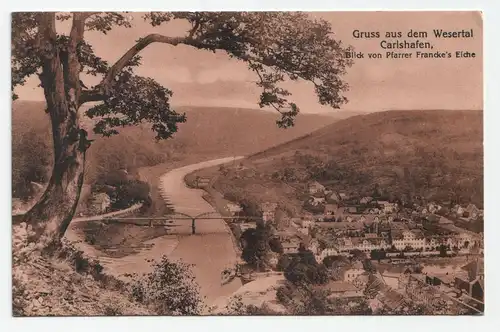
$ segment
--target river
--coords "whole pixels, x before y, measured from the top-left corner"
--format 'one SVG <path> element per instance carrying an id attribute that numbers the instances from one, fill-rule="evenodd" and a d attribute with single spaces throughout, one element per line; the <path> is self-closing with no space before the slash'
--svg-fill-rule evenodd
<path id="1" fill-rule="evenodd" d="M 211 304 L 218 298 L 230 295 L 242 285 L 238 278 L 226 285 L 221 286 L 221 273 L 223 269 L 236 263 L 238 258 L 231 237 L 230 231 L 222 219 L 212 219 L 208 220 L 198 220 L 196 224 L 196 235 L 191 235 L 191 224 L 189 220 L 174 222 L 181 227 L 176 227 L 176 233 L 186 234 L 180 237 L 176 249 L 169 256 L 174 259 L 178 259 L 193 265 L 193 271 L 201 289 L 201 294 L 206 297 L 206 303 Z M 193 216 L 208 212 L 215 212 L 214 208 L 202 198 L 203 190 L 188 188 L 184 180 L 186 175 L 197 170 L 231 162 L 244 157 L 229 157 L 202 162 L 175 169 L 163 175 L 160 179 L 160 184 L 159 188 L 162 195 L 169 202 L 176 212 L 183 213 Z"/>
<path id="2" fill-rule="evenodd" d="M 156 238 L 146 242 L 146 244 L 152 244 L 152 248 L 120 258 L 106 258 L 101 256 L 98 250 L 83 241 L 81 232 L 77 231 L 79 224 L 87 221 L 82 218 L 82 220 L 74 220 L 70 225 L 65 236 L 69 241 L 79 241 L 78 247 L 88 255 L 99 259 L 106 272 L 116 276 L 121 276 L 127 273 L 133 273 L 142 274 L 150 271 L 150 263 L 146 261 L 152 259 L 159 260 L 163 254 L 174 260 L 179 260 L 192 265 L 192 270 L 199 285 L 201 295 L 205 297 L 205 303 L 210 306 L 214 301 L 228 296 L 235 292 L 241 285 L 241 281 L 237 278 L 227 285 L 221 286 L 221 273 L 224 268 L 234 265 L 237 261 L 237 254 L 233 245 L 230 230 L 222 219 L 198 220 L 196 226 L 196 235 L 191 235 L 191 220 L 174 220 L 175 227 L 172 234 Z M 193 164 L 172 170 L 161 176 L 159 188 L 161 195 L 176 212 L 183 213 L 193 216 L 207 212 L 215 212 L 214 208 L 202 198 L 203 190 L 188 188 L 184 180 L 186 175 L 197 170 L 231 162 L 244 157 L 227 157 Z"/>

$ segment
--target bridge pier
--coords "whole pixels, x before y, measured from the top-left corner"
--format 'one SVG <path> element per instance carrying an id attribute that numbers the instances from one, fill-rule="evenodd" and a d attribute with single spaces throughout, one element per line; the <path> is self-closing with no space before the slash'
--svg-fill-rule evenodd
<path id="1" fill-rule="evenodd" d="M 192 235 L 195 235 L 195 218 L 193 218 L 192 221 Z"/>

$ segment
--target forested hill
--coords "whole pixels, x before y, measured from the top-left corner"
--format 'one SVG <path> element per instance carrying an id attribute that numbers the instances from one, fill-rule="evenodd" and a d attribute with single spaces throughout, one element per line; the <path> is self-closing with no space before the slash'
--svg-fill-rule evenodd
<path id="1" fill-rule="evenodd" d="M 134 168 L 154 165 L 174 160 L 181 161 L 189 157 L 190 161 L 200 161 L 232 155 L 247 155 L 290 140 L 327 125 L 352 114 L 344 111 L 340 112 L 332 111 L 330 115 L 299 115 L 295 127 L 286 130 L 278 128 L 275 122 L 280 114 L 254 109 L 249 109 L 206 107 L 177 107 L 176 111 L 187 114 L 187 122 L 179 124 L 179 129 L 172 139 L 155 143 L 153 131 L 147 126 L 127 127 L 119 129 L 120 135 L 108 138 L 96 138 L 87 155 L 88 169 L 86 179 L 91 182 L 98 172 L 120 168 Z M 45 164 L 52 162 L 50 127 L 48 115 L 44 112 L 45 102 L 23 101 L 14 101 L 12 113 L 13 143 L 13 167 L 15 174 L 23 177 L 23 172 L 17 172 L 22 168 L 41 162 Z M 85 125 L 87 129 L 91 128 L 91 121 L 87 119 Z"/>
<path id="2" fill-rule="evenodd" d="M 305 183 L 315 180 L 343 191 L 351 192 L 356 195 L 370 195 L 376 187 L 392 198 L 417 195 L 440 200 L 457 199 L 465 203 L 471 201 L 481 206 L 483 201 L 483 111 L 435 111 L 389 111 L 356 116 L 334 123 L 296 140 L 257 153 L 244 160 L 246 166 L 254 169 L 255 177 L 250 179 L 231 179 L 231 173 L 219 179 L 219 186 L 228 188 L 231 182 L 237 181 L 237 185 L 250 196 L 252 191 L 268 192 L 278 196 L 280 183 L 286 183 L 287 187 L 300 188 Z M 273 197 L 263 197 L 263 199 L 273 199 Z"/>

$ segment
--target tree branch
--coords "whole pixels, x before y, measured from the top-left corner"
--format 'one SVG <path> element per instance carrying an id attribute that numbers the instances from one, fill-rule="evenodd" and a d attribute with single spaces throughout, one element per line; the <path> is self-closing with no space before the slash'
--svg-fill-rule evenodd
<path id="1" fill-rule="evenodd" d="M 85 20 L 92 14 L 90 13 L 77 12 L 73 13 L 73 20 L 72 24 L 71 33 L 70 31 L 71 44 L 76 47 L 77 44 L 81 41 L 83 41 L 84 30 L 85 24 Z"/>
<path id="2" fill-rule="evenodd" d="M 38 44 L 42 43 L 43 40 L 44 44 L 50 40 L 55 40 L 56 38 L 55 17 L 55 13 L 51 12 L 45 12 L 39 14 L 38 19 L 39 23 L 39 27 L 38 31 L 39 31 L 37 38 L 38 40 Z"/>
<path id="3" fill-rule="evenodd" d="M 106 98 L 106 96 L 98 90 L 84 90 L 81 92 L 80 99 L 80 105 L 85 104 L 83 103 L 91 102 L 104 101 Z"/>
<path id="4" fill-rule="evenodd" d="M 192 29 L 190 30 L 188 38 L 192 38 L 197 31 L 200 27 L 200 20 L 201 19 L 197 18 L 195 23 Z"/>
<path id="5" fill-rule="evenodd" d="M 135 56 L 141 51 L 149 45 L 153 43 L 164 43 L 169 44 L 175 46 L 179 44 L 191 44 L 195 41 L 189 37 L 170 37 L 158 34 L 151 34 L 143 38 L 142 38 L 119 59 L 111 68 L 103 80 L 100 84 L 106 94 L 112 84 L 112 82 L 115 77 L 129 62 Z"/>

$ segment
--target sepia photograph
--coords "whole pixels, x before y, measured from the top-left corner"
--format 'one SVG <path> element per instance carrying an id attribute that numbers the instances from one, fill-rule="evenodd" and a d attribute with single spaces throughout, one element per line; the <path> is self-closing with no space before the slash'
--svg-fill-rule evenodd
<path id="1" fill-rule="evenodd" d="M 481 316 L 485 315 L 483 145 L 483 14 L 479 11 L 362 11 L 60 12 L 11 12 L 11 60 L 12 223 L 12 317 L 78 316 Z"/>

